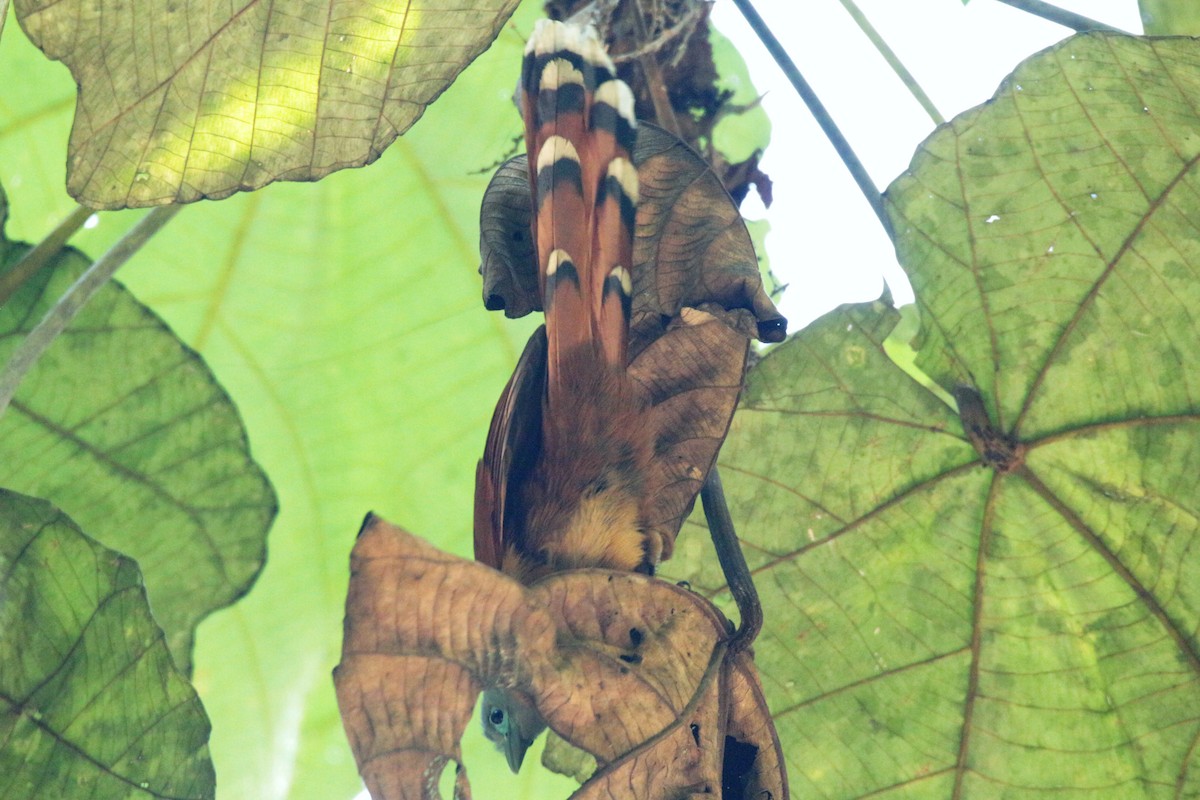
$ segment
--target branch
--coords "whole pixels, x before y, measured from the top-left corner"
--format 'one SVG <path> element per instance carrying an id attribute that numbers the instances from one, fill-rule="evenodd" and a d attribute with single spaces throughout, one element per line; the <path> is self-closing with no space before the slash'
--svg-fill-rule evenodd
<path id="1" fill-rule="evenodd" d="M 21 342 L 0 374 L 0 416 L 6 410 L 23 378 L 45 351 L 91 298 L 133 254 L 179 210 L 179 205 L 157 207 L 146 215 L 102 256 L 89 266 Z"/>
<path id="2" fill-rule="evenodd" d="M 0 306 L 6 304 L 21 286 L 31 278 L 60 252 L 65 244 L 95 211 L 79 204 L 51 233 L 29 251 L 7 271 L 0 275 Z"/>
<path id="3" fill-rule="evenodd" d="M 632 50 L 611 56 L 614 64 L 620 64 L 649 55 L 653 56 L 673 40 L 682 34 L 687 33 L 694 29 L 701 16 L 702 5 L 696 5 L 688 10 L 676 24 L 664 30 L 654 40 L 644 43 Z M 640 35 L 644 40 L 646 36 L 644 22 L 639 25 Z M 641 10 L 640 6 L 635 12 Z"/>
<path id="4" fill-rule="evenodd" d="M 943 124 L 945 120 L 936 107 L 913 76 L 898 58 L 894 52 L 852 0 L 840 0 L 843 6 L 917 101 L 928 113 L 935 125 Z"/>
<path id="5" fill-rule="evenodd" d="M 807 106 L 849 171 L 888 235 L 892 237 L 892 229 L 883 206 L 882 196 L 859 159 L 812 89 L 802 76 L 794 63 L 751 4 L 750 0 L 734 0 L 734 2 Z"/>
<path id="6" fill-rule="evenodd" d="M 639 55 L 638 59 L 641 66 L 655 111 L 656 123 L 677 137 L 681 137 L 681 130 L 668 94 L 662 72 L 654 52 L 644 52 Z M 649 35 L 642 12 L 641 3 L 635 1 L 633 13 L 639 44 L 647 42 Z"/>
<path id="7" fill-rule="evenodd" d="M 1000 2 L 1026 12 L 1080 32 L 1093 31 L 1113 31 L 1122 33 L 1126 32 L 1081 15 L 1066 10 L 1039 0 L 998 0 Z"/>

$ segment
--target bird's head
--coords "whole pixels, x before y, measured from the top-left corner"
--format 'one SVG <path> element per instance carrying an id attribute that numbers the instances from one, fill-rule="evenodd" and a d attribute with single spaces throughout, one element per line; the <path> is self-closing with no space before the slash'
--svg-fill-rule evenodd
<path id="1" fill-rule="evenodd" d="M 529 747 L 546 726 L 533 704 L 527 697 L 519 693 L 495 688 L 484 690 L 481 714 L 481 719 L 485 735 L 504 754 L 513 773 L 518 772 Z"/>

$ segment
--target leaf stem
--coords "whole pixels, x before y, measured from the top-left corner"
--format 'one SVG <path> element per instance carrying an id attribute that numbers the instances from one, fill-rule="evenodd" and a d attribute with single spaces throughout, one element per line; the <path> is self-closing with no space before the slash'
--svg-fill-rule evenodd
<path id="1" fill-rule="evenodd" d="M 94 212 L 92 209 L 79 205 L 54 228 L 46 237 L 30 250 L 8 270 L 0 275 L 0 306 L 6 304 L 20 287 L 56 256 L 67 242 Z"/>
<path id="2" fill-rule="evenodd" d="M 884 208 L 882 196 L 859 159 L 815 93 L 803 77 L 780 43 L 754 8 L 750 0 L 732 0 L 736 5 L 802 99 L 849 171 L 888 235 L 892 236 L 892 229 Z"/>
<path id="3" fill-rule="evenodd" d="M 935 125 L 943 124 L 945 119 L 911 73 L 907 69 L 895 53 L 852 0 L 840 0 L 842 5 L 910 92 L 931 118 Z"/>
<path id="4" fill-rule="evenodd" d="M 20 343 L 0 373 L 0 416 L 5 411 L 22 380 L 39 358 L 91 298 L 133 254 L 137 252 L 179 209 L 178 205 L 157 207 L 146 215 L 102 256 L 88 267 Z"/>
<path id="5" fill-rule="evenodd" d="M 739 627 L 729 642 L 729 654 L 734 655 L 752 644 L 761 629 L 763 620 L 761 606 L 755 585 L 741 549 L 723 491 L 717 465 L 713 463 L 701 491 L 703 508 L 720 565 L 739 611 L 740 619 Z"/>
<path id="6" fill-rule="evenodd" d="M 1000 2 L 1026 12 L 1072 29 L 1078 32 L 1095 31 L 1108 31 L 1125 32 L 1087 17 L 1063 9 L 1041 0 L 997 0 Z"/>

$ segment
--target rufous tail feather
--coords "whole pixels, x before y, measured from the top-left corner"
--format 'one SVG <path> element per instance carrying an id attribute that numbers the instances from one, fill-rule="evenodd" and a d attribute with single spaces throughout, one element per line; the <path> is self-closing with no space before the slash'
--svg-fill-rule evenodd
<path id="1" fill-rule="evenodd" d="M 561 375 L 568 353 L 588 346 L 602 362 L 623 369 L 626 365 L 631 292 L 632 247 L 638 191 L 637 173 L 631 159 L 635 134 L 634 99 L 629 87 L 615 76 L 615 67 L 592 29 L 543 19 L 535 28 L 526 49 L 522 75 L 523 103 L 535 213 L 533 225 L 548 342 L 548 408 L 554 408 L 563 383 Z"/>

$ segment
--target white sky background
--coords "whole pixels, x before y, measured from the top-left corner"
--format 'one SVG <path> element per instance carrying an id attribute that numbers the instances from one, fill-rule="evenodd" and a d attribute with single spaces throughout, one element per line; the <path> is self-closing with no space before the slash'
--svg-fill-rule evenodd
<path id="1" fill-rule="evenodd" d="M 765 216 L 772 226 L 766 246 L 773 273 L 789 287 L 779 304 L 793 332 L 840 304 L 877 299 L 886 280 L 898 305 L 912 302 L 912 292 L 895 259 L 894 250 L 862 194 L 798 96 L 730 0 L 717 0 L 712 16 L 715 25 L 734 41 L 748 65 L 772 124 L 772 137 L 761 167 L 774 181 L 774 203 L 765 213 L 752 195 L 742 206 L 748 218 Z M 754 4 L 826 107 L 881 191 L 906 168 L 918 144 L 932 132 L 934 123 L 837 0 L 754 0 Z M 858 7 L 897 55 L 947 120 L 989 98 L 1021 60 L 1069 36 L 1073 31 L 993 0 L 973 0 L 965 7 L 960 0 L 855 0 Z M 1136 0 L 1060 0 L 1054 4 L 1131 33 L 1142 32 Z"/>

